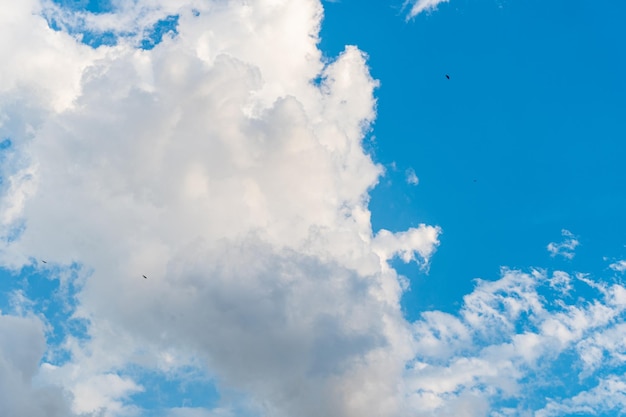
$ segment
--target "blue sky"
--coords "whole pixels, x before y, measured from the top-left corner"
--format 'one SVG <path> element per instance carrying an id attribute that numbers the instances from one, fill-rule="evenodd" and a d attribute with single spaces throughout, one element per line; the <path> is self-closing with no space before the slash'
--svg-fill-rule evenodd
<path id="1" fill-rule="evenodd" d="M 403 25 L 397 23 L 404 15 L 390 3 L 341 1 L 327 4 L 321 47 L 332 56 L 347 43 L 355 44 L 368 53 L 372 75 L 382 81 L 378 96 L 378 116 L 374 127 L 376 159 L 387 166 L 395 161 L 398 172 L 389 169 L 391 184 L 383 180 L 372 196 L 373 226 L 397 230 L 422 222 L 443 226 L 442 242 L 427 277 L 418 277 L 417 284 L 425 293 L 412 300 L 424 307 L 424 302 L 446 310 L 472 288 L 471 278 L 497 276 L 499 267 L 551 266 L 544 244 L 558 238 L 563 227 L 579 235 L 583 244 L 571 266 L 578 271 L 601 271 L 606 265 L 602 256 L 619 257 L 624 255 L 623 189 L 626 181 L 621 150 L 625 132 L 626 84 L 622 77 L 626 64 L 624 54 L 618 53 L 624 34 L 621 5 L 575 1 L 527 2 L 453 2 L 440 5 L 436 12 L 421 14 Z M 414 167 L 421 183 L 412 188 L 402 181 L 406 168 Z"/>
<path id="2" fill-rule="evenodd" d="M 622 282 L 626 266 L 626 172 L 622 167 L 626 134 L 626 56 L 623 51 L 625 5 L 604 1 L 359 1 L 143 2 L 56 1 L 51 3 L 0 4 L 0 21 L 18 42 L 0 45 L 9 65 L 0 71 L 0 331 L 0 386 L 12 387 L 0 401 L 0 415 L 218 417 L 243 416 L 514 416 L 617 415 L 626 405 L 626 285 Z M 8 384 L 22 374 L 21 384 Z"/>

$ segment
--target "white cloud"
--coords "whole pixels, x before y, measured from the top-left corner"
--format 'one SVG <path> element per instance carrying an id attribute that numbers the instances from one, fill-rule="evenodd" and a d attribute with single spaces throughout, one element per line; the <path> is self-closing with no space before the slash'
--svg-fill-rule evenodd
<path id="1" fill-rule="evenodd" d="M 317 46 L 322 8 L 318 1 L 259 0 L 228 3 L 137 1 L 111 15 L 72 14 L 47 4 L 63 26 L 132 33 L 115 46 L 92 50 L 65 33 L 48 30 L 35 2 L 15 13 L 16 26 L 10 26 L 6 38 L 20 39 L 17 28 L 38 27 L 28 38 L 35 56 L 6 44 L 0 51 L 9 61 L 22 55 L 26 66 L 46 68 L 46 56 L 63 68 L 62 82 L 39 72 L 10 73 L 17 81 L 2 90 L 3 98 L 19 97 L 2 127 L 4 136 L 12 139 L 11 187 L 2 190 L 4 229 L 4 236 L 24 226 L 17 240 L 2 243 L 1 264 L 17 268 L 35 258 L 59 265 L 84 264 L 74 317 L 88 321 L 88 339 L 69 338 L 63 342 L 71 357 L 66 364 L 42 366 L 41 380 L 58 382 L 74 393 L 73 411 L 113 417 L 141 413 L 128 400 L 143 387 L 123 373 L 130 363 L 165 372 L 190 363 L 203 363 L 223 388 L 241 391 L 266 415 L 393 416 L 402 408 L 401 378 L 405 363 L 412 355 L 410 328 L 400 313 L 401 282 L 388 263 L 394 256 L 426 264 L 438 244 L 439 228 L 424 225 L 401 233 L 372 232 L 368 207 L 369 193 L 383 171 L 362 149 L 361 142 L 375 116 L 375 87 L 362 52 L 350 46 L 332 62 L 325 62 Z M 170 14 L 179 14 L 178 36 L 169 37 L 150 51 L 137 50 L 133 33 Z M 170 410 L 175 414 L 202 414 L 202 410 Z M 311 81 L 321 76 L 320 87 Z"/>
<path id="2" fill-rule="evenodd" d="M 575 255 L 575 249 L 580 243 L 576 238 L 569 230 L 563 229 L 561 233 L 564 239 L 559 243 L 552 242 L 547 245 L 547 249 L 550 253 L 553 258 L 558 255 L 568 259 L 573 259 Z"/>
<path id="3" fill-rule="evenodd" d="M 414 324 L 417 341 L 417 357 L 406 377 L 412 405 L 426 415 L 455 415 L 450 409 L 451 404 L 461 404 L 459 409 L 471 409 L 477 404 L 484 404 L 480 410 L 472 411 L 472 415 L 560 415 L 576 413 L 597 414 L 603 412 L 615 412 L 623 408 L 625 378 L 620 374 L 604 377 L 621 369 L 626 359 L 624 340 L 626 335 L 624 303 L 618 301 L 626 288 L 616 284 L 610 285 L 578 277 L 585 284 L 593 284 L 590 289 L 581 292 L 586 298 L 570 298 L 570 294 L 553 285 L 555 279 L 563 283 L 565 272 L 557 271 L 551 277 L 541 270 L 528 274 L 504 269 L 502 278 L 493 282 L 479 281 L 474 291 L 466 297 L 458 316 L 428 311 Z M 554 386 L 554 381 L 567 385 L 572 396 L 563 400 L 552 397 L 543 391 L 546 386 Z M 497 404 L 513 401 L 519 404 L 513 411 Z M 570 369 L 575 372 L 569 378 L 562 369 Z M 537 399 L 548 398 L 544 404 L 537 407 Z"/>
<path id="4" fill-rule="evenodd" d="M 61 110 L 69 106 L 80 90 L 80 78 L 86 67 L 101 55 L 103 51 L 96 51 L 84 45 L 77 45 L 74 39 L 66 33 L 51 31 L 45 20 L 38 15 L 43 7 L 35 0 L 25 0 L 18 2 L 4 2 L 1 7 L 0 22 L 6 34 L 11 33 L 11 38 L 4 36 L 0 41 L 0 49 L 4 56 L 10 56 L 0 68 L 0 94 L 2 94 L 3 113 L 0 117 L 2 127 L 17 129 L 25 127 L 27 132 L 37 117 L 36 113 L 38 106 L 52 107 L 56 110 Z M 30 106 L 29 120 L 23 120 L 25 126 L 20 126 L 14 118 L 24 115 L 12 111 L 16 104 Z"/>
<path id="5" fill-rule="evenodd" d="M 407 15 L 407 19 L 412 18 L 423 12 L 432 11 L 436 10 L 438 5 L 441 3 L 446 3 L 450 0 L 405 0 L 405 7 L 410 4 L 411 7 Z"/>
<path id="6" fill-rule="evenodd" d="M 622 272 L 626 271 L 626 260 L 620 260 L 609 265 L 609 268 L 613 270 L 618 272 Z"/>
<path id="7" fill-rule="evenodd" d="M 411 228 L 405 232 L 393 233 L 384 229 L 380 230 L 373 241 L 373 249 L 377 254 L 381 260 L 386 261 L 390 260 L 397 255 L 406 263 L 413 261 L 419 261 L 421 258 L 425 263 L 429 259 L 439 242 L 438 237 L 441 231 L 438 227 L 433 227 L 422 224 L 417 228 Z"/>
<path id="8" fill-rule="evenodd" d="M 558 290 L 565 295 L 569 294 L 573 287 L 571 283 L 572 279 L 570 275 L 563 271 L 554 271 L 550 280 L 550 287 Z"/>
<path id="9" fill-rule="evenodd" d="M 418 185 L 419 183 L 419 179 L 416 174 L 414 170 L 415 169 L 410 168 L 408 169 L 407 169 L 405 173 L 406 175 L 406 180 L 407 184 L 412 185 Z"/>
<path id="10" fill-rule="evenodd" d="M 543 417 L 569 415 L 577 414 L 592 415 L 597 415 L 601 413 L 620 413 L 626 406 L 626 381 L 624 381 L 623 376 L 611 375 L 601 379 L 597 386 L 589 390 L 582 392 L 571 398 L 559 401 L 550 401 L 547 406 L 535 414 L 538 417 Z"/>

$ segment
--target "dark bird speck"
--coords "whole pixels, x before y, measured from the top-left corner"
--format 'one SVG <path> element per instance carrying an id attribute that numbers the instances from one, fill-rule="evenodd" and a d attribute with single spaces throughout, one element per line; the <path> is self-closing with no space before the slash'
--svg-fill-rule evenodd
<path id="1" fill-rule="evenodd" d="M 449 81 L 450 77 L 448 74 L 447 74 L 445 75 L 446 79 L 448 79 Z"/>

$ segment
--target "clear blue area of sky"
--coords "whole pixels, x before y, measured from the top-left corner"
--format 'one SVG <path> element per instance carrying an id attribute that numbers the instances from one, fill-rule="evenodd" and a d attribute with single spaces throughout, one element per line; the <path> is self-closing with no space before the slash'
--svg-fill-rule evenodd
<path id="1" fill-rule="evenodd" d="M 493 1 L 454 0 L 441 4 L 435 13 L 423 13 L 405 24 L 400 2 L 344 0 L 326 3 L 321 48 L 332 58 L 348 44 L 354 44 L 367 53 L 373 76 L 382 82 L 378 92 L 378 116 L 373 130 L 375 159 L 387 167 L 388 173 L 372 194 L 373 227 L 400 230 L 422 223 L 442 226 L 441 246 L 433 259 L 428 277 L 415 267 L 399 267 L 412 281 L 412 291 L 405 296 L 405 310 L 412 319 L 425 307 L 454 311 L 464 295 L 471 291 L 473 278 L 497 279 L 501 266 L 526 268 L 536 266 L 606 274 L 608 263 L 601 258 L 624 256 L 626 222 L 623 211 L 626 206 L 626 171 L 623 166 L 626 147 L 626 24 L 626 3 L 610 1 L 555 0 Z M 563 227 L 578 236 L 581 244 L 573 260 L 551 259 L 545 247 L 551 241 L 559 242 Z M 404 171 L 412 166 L 420 180 L 417 188 L 404 183 Z M 397 172 L 389 165 L 395 161 Z"/>
<path id="2" fill-rule="evenodd" d="M 83 11 L 87 11 L 93 13 L 105 13 L 113 11 L 114 9 L 113 5 L 111 0 L 51 0 L 55 3 L 64 7 L 72 10 Z"/>

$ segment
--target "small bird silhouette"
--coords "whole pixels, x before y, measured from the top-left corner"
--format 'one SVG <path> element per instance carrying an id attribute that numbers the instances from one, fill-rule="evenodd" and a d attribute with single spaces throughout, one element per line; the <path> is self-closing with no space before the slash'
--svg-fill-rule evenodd
<path id="1" fill-rule="evenodd" d="M 47 264 L 47 261 L 43 260 L 41 260 L 42 263 Z"/>
<path id="2" fill-rule="evenodd" d="M 446 79 L 448 79 L 449 81 L 450 77 L 448 74 L 447 74 L 445 74 Z"/>
<path id="3" fill-rule="evenodd" d="M 148 278 L 144 275 L 142 275 L 144 279 L 146 279 Z"/>

